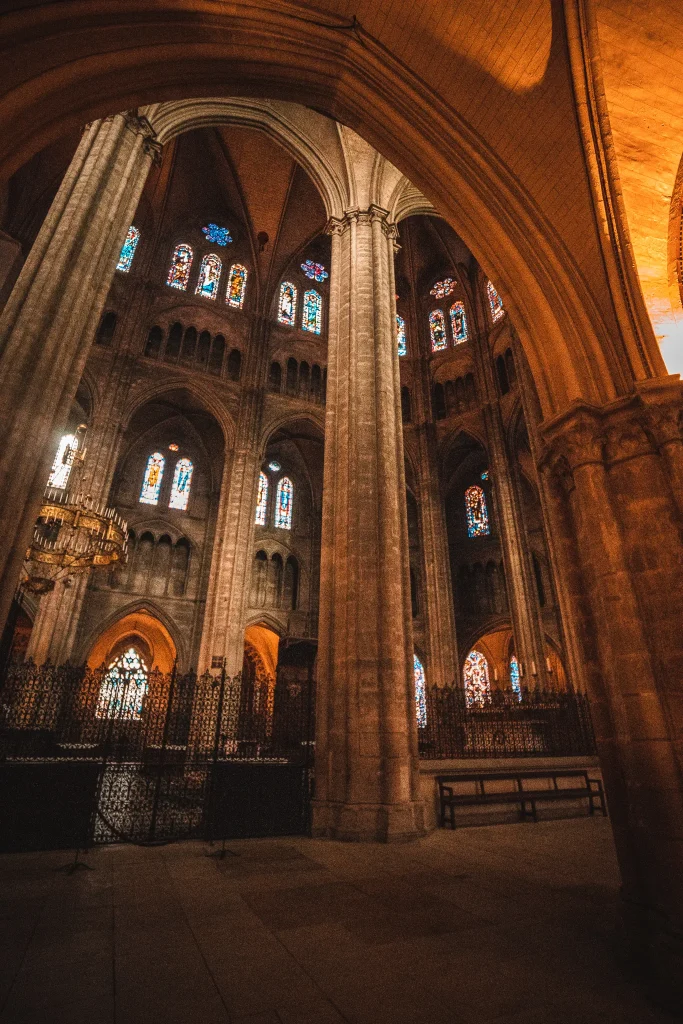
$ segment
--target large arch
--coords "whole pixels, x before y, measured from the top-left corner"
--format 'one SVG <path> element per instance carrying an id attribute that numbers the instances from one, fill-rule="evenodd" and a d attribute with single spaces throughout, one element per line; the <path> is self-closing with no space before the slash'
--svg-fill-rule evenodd
<path id="1" fill-rule="evenodd" d="M 119 2 L 107 0 L 97 7 L 97 56 L 92 51 L 92 25 L 77 2 L 68 2 L 14 14 L 0 25 L 0 48 L 11 47 L 14 58 L 5 62 L 6 98 L 0 109 L 0 138 L 8 139 L 8 150 L 0 149 L 0 173 L 13 170 L 44 145 L 93 118 L 121 110 L 196 95 L 259 95 L 309 104 L 355 129 L 408 176 L 461 236 L 496 283 L 517 326 L 535 378 L 545 416 L 556 414 L 578 399 L 600 405 L 633 390 L 633 382 L 666 372 L 639 294 L 628 299 L 638 307 L 632 316 L 623 315 L 623 295 L 615 305 L 612 274 L 590 284 L 563 237 L 528 190 L 464 117 L 363 30 L 333 16 L 308 20 L 297 8 L 234 4 L 226 12 L 213 5 L 180 0 L 160 4 L 151 0 L 130 0 L 123 16 Z M 575 45 L 571 51 L 574 90 L 590 90 L 580 77 L 586 60 Z M 549 16 L 550 46 L 561 46 L 567 27 L 557 13 Z M 599 247 L 616 214 L 612 210 L 589 243 Z M 31 68 L 32 78 L 12 79 L 10 67 Z M 178 119 L 168 122 L 168 132 L 185 130 Z M 136 45 L 131 47 L 123 23 L 135 32 Z M 574 7 L 568 3 L 566 15 L 573 31 Z M 589 160 L 591 183 L 600 176 Z M 187 124 L 199 124 L 195 108 Z M 64 63 L 55 67 L 54 52 Z M 501 78 L 494 67 L 486 73 Z"/>

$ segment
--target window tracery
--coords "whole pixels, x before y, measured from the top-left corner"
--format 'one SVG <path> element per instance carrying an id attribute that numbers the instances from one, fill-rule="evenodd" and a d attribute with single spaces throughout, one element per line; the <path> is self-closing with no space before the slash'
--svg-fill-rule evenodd
<path id="1" fill-rule="evenodd" d="M 454 278 L 449 276 L 435 283 L 435 285 L 431 288 L 430 293 L 432 296 L 438 299 L 444 298 L 450 295 L 454 291 L 457 282 Z"/>
<path id="2" fill-rule="evenodd" d="M 329 277 L 329 275 L 324 266 L 309 259 L 308 259 L 301 264 L 301 268 L 307 278 L 321 283 Z"/>
<path id="3" fill-rule="evenodd" d="M 202 227 L 202 231 L 209 243 L 218 245 L 223 247 L 232 242 L 232 238 L 228 229 L 220 226 L 214 223 L 210 223 L 206 226 Z"/>
<path id="4" fill-rule="evenodd" d="M 139 720 L 142 716 L 144 701 L 148 688 L 148 673 L 147 666 L 136 648 L 132 646 L 110 664 L 101 686 L 96 711 L 96 718 L 115 718 L 119 720 Z"/>

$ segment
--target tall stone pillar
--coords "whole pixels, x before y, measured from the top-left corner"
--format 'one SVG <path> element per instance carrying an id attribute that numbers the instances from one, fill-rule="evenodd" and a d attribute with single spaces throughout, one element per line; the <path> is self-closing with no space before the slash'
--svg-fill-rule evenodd
<path id="1" fill-rule="evenodd" d="M 313 807 L 313 835 L 350 839 L 387 840 L 413 838 L 423 831 L 423 808 L 418 796 L 418 754 L 413 672 L 413 651 L 399 373 L 395 328 L 394 239 L 396 231 L 383 209 L 373 205 L 331 221 L 332 250 L 322 534 L 316 749 L 316 797 Z"/>
<path id="2" fill-rule="evenodd" d="M 66 419 L 106 300 L 125 235 L 133 217 L 157 146 L 150 125 L 142 118 L 121 114 L 89 124 L 0 319 L 0 427 L 4 441 L 0 453 L 0 622 L 5 622 L 49 471 L 56 429 Z"/>
<path id="3" fill-rule="evenodd" d="M 540 466 L 547 479 L 552 529 L 560 535 L 559 557 L 563 576 L 569 584 L 584 656 L 597 740 L 623 882 L 625 907 L 640 960 L 647 959 L 669 1001 L 680 1008 L 683 1001 L 683 630 L 683 546 L 680 515 L 673 491 L 667 450 L 674 442 L 669 430 L 659 437 L 657 423 L 678 423 L 679 445 L 682 403 L 679 385 L 655 393 L 645 385 L 642 393 L 598 409 L 580 405 L 542 426 L 547 447 Z"/>

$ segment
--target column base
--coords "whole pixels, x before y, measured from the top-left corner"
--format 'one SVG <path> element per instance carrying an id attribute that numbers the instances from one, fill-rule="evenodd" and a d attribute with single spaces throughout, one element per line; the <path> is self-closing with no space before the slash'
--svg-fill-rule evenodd
<path id="1" fill-rule="evenodd" d="M 640 976 L 647 988 L 650 999 L 659 1006 L 679 1015 L 683 1006 L 683 932 L 664 913 L 624 898 L 622 905 L 622 920 L 624 928 L 625 954 L 630 968 Z"/>
<path id="2" fill-rule="evenodd" d="M 409 842 L 426 835 L 429 830 L 425 822 L 424 804 L 416 802 L 409 802 L 395 805 L 338 803 L 313 800 L 312 805 L 312 824 L 311 833 L 313 837 L 358 842 Z"/>

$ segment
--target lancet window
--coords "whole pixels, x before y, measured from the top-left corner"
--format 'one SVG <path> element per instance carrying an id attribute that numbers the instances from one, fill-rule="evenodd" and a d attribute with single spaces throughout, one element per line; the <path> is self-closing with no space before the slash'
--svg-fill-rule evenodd
<path id="1" fill-rule="evenodd" d="M 172 257 L 171 263 L 167 277 L 167 284 L 171 287 L 181 290 L 186 290 L 189 282 L 190 272 L 193 260 L 193 250 L 189 245 L 182 243 L 175 247 Z"/>
<path id="2" fill-rule="evenodd" d="M 292 283 L 284 281 L 280 286 L 278 306 L 278 321 L 287 326 L 293 327 L 295 324 L 297 300 L 297 289 Z"/>
<path id="3" fill-rule="evenodd" d="M 396 329 L 398 353 L 399 357 L 407 355 L 407 346 L 405 322 L 404 318 L 397 314 L 396 317 Z"/>
<path id="4" fill-rule="evenodd" d="M 509 666 L 509 675 L 511 688 L 517 695 L 520 702 L 522 699 L 519 662 L 516 656 L 512 655 Z"/>
<path id="5" fill-rule="evenodd" d="M 454 343 L 459 344 L 465 342 L 468 336 L 468 331 L 467 320 L 464 303 L 459 299 L 450 306 L 450 317 L 451 329 Z"/>
<path id="6" fill-rule="evenodd" d="M 431 341 L 431 348 L 432 352 L 437 352 L 445 350 L 448 344 L 446 330 L 445 318 L 443 312 L 439 309 L 435 309 L 429 315 L 429 321 Z"/>
<path id="7" fill-rule="evenodd" d="M 226 295 L 226 301 L 231 307 L 241 309 L 244 304 L 246 289 L 246 285 L 248 273 L 246 268 L 239 264 L 233 264 L 230 269 L 228 284 Z"/>
<path id="8" fill-rule="evenodd" d="M 159 497 L 165 464 L 165 459 L 161 453 L 155 452 L 149 456 L 146 467 L 139 499 L 140 503 L 155 505 L 158 504 Z"/>
<path id="9" fill-rule="evenodd" d="M 266 526 L 269 483 L 268 478 L 264 472 L 260 472 L 255 518 L 255 525 Z"/>
<path id="10" fill-rule="evenodd" d="M 55 488 L 66 488 L 73 463 L 74 457 L 78 448 L 78 439 L 76 435 L 68 434 L 61 438 L 48 480 L 48 487 Z"/>
<path id="11" fill-rule="evenodd" d="M 293 488 L 291 480 L 287 477 L 282 477 L 278 484 L 276 496 L 275 519 L 275 528 L 291 530 L 292 524 Z"/>
<path id="12" fill-rule="evenodd" d="M 466 702 L 468 706 L 482 706 L 489 701 L 491 693 L 488 663 L 486 657 L 479 651 L 473 650 L 468 655 L 465 661 L 463 676 Z"/>
<path id="13" fill-rule="evenodd" d="M 188 506 L 193 470 L 193 463 L 188 458 L 181 458 L 176 464 L 173 478 L 169 503 L 170 508 L 181 510 L 186 510 Z"/>
<path id="14" fill-rule="evenodd" d="M 314 289 L 309 289 L 304 294 L 303 302 L 302 329 L 317 334 L 321 334 L 322 320 L 322 296 Z"/>
<path id="15" fill-rule="evenodd" d="M 465 508 L 468 537 L 474 538 L 491 534 L 486 498 L 483 488 L 478 485 L 473 485 L 465 491 Z"/>
<path id="16" fill-rule="evenodd" d="M 195 294 L 215 300 L 218 293 L 218 288 L 222 267 L 222 261 L 216 254 L 208 253 L 202 259 Z"/>
<path id="17" fill-rule="evenodd" d="M 425 728 L 427 724 L 426 689 L 426 682 L 424 668 L 419 658 L 414 653 L 414 678 L 416 709 L 417 723 L 419 728 Z"/>
<path id="18" fill-rule="evenodd" d="M 135 226 L 131 225 L 128 230 L 119 258 L 116 269 L 123 272 L 129 272 L 140 237 L 140 231 Z"/>
<path id="19" fill-rule="evenodd" d="M 494 323 L 501 319 L 505 312 L 502 299 L 490 280 L 487 283 L 487 293 L 491 312 L 491 316 Z"/>

